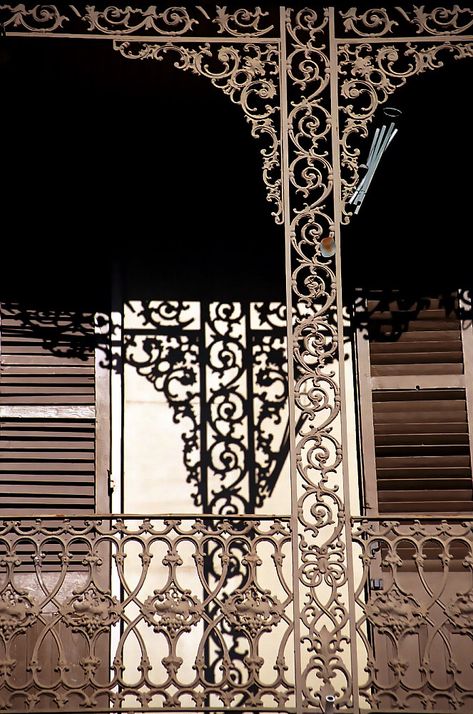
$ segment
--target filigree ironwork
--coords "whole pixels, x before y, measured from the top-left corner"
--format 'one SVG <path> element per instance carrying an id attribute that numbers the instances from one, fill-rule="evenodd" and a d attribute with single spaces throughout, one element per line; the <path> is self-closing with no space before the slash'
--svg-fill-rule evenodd
<path id="1" fill-rule="evenodd" d="M 410 42 L 372 46 L 369 42 L 353 45 L 348 42 L 339 46 L 338 55 L 338 69 L 340 77 L 340 110 L 342 114 L 341 141 L 342 201 L 344 207 L 359 182 L 359 166 L 363 142 L 370 135 L 370 128 L 376 112 L 396 90 L 405 85 L 408 79 L 419 75 L 426 71 L 443 67 L 446 60 L 459 60 L 473 56 L 473 42 L 462 42 L 443 41 L 437 43 L 417 45 Z M 345 208 L 345 222 L 349 221 L 350 209 Z"/>
<path id="2" fill-rule="evenodd" d="M 261 7 L 228 11 L 217 5 L 216 17 L 197 5 L 200 15 L 182 8 L 86 7 L 85 13 L 74 4 L 60 12 L 55 5 L 27 7 L 0 4 L 0 18 L 9 32 L 60 33 L 75 19 L 89 35 L 116 36 L 114 48 L 128 59 L 175 57 L 175 67 L 206 78 L 242 108 L 254 138 L 263 141 L 263 176 L 277 222 L 282 222 L 279 110 L 284 105 L 283 125 L 288 127 L 287 201 L 286 232 L 292 242 L 293 336 L 296 380 L 294 390 L 297 431 L 295 490 L 298 500 L 298 532 L 292 534 L 284 521 L 202 519 L 185 525 L 177 520 L 145 519 L 141 524 L 112 519 L 26 525 L 12 519 L 0 532 L 7 555 L 0 561 L 13 601 L 13 635 L 5 624 L 0 669 L 6 705 L 36 706 L 41 685 L 38 652 L 43 641 L 50 648 L 58 676 L 56 682 L 43 687 L 46 705 L 94 708 L 97 689 L 118 708 L 131 696 L 135 707 L 204 707 L 214 697 L 216 709 L 294 707 L 295 690 L 285 664 L 292 651 L 291 591 L 283 558 L 293 536 L 298 546 L 296 612 L 301 638 L 294 648 L 302 657 L 299 709 L 321 709 L 323 695 L 335 694 L 338 707 L 360 707 L 353 694 L 349 658 L 365 647 L 366 679 L 360 686 L 361 698 L 374 709 L 409 708 L 471 710 L 473 693 L 466 677 L 473 661 L 458 663 L 453 658 L 455 640 L 471 625 L 472 523 L 359 522 L 352 535 L 361 558 L 353 612 L 362 613 L 356 624 L 358 643 L 348 646 L 348 603 L 344 497 L 340 485 L 338 340 L 335 261 L 322 247 L 337 234 L 332 144 L 341 138 L 342 199 L 346 200 L 357 184 L 360 155 L 377 110 L 407 81 L 450 60 L 473 56 L 473 44 L 461 35 L 473 27 L 473 12 L 466 7 L 350 10 L 336 14 L 344 28 L 343 39 L 335 37 L 335 9 L 283 9 L 287 55 L 281 58 L 282 37 L 267 39 L 275 24 Z M 193 326 L 175 304 L 163 303 L 164 308 L 145 307 L 143 315 L 151 327 L 161 323 L 181 329 L 180 335 L 128 335 L 125 359 L 167 396 L 177 419 L 188 419 L 188 469 L 197 484 L 200 447 L 195 435 L 200 416 L 196 402 L 204 396 L 195 366 L 208 345 L 207 363 L 218 375 L 208 395 L 221 465 L 214 468 L 215 481 L 232 470 L 233 446 L 243 444 L 241 423 L 251 426 L 247 409 L 237 393 L 249 355 L 257 366 L 254 399 L 261 402 L 256 424 L 278 424 L 283 412 L 283 339 L 255 338 L 251 345 L 241 342 L 243 318 L 231 304 L 202 321 L 212 333 L 213 346 L 194 339 Z M 35 558 L 35 586 L 24 595 L 14 587 L 11 574 L 20 567 L 25 543 L 32 543 L 37 554 L 52 539 L 63 548 L 53 586 L 43 577 L 47 559 Z M 110 681 L 95 679 L 100 663 L 91 641 L 103 638 L 115 621 L 122 626 Z M 125 598 L 120 603 L 95 580 L 103 567 L 91 544 L 98 539 L 108 548 Z M 87 645 L 79 660 L 83 681 L 67 679 L 67 653 L 60 643 L 75 628 Z M 86 548 L 82 585 L 73 596 L 65 578 L 71 563 L 67 545 L 72 537 Z M 258 484 L 266 494 L 271 488 L 269 473 L 277 459 L 277 445 L 264 435 L 260 440 Z M 10 645 L 17 634 L 35 639 L 26 678 Z M 232 514 L 248 505 L 239 472 L 226 495 Z M 342 134 L 337 136 L 329 82 L 338 69 Z M 177 647 L 183 637 L 195 637 L 198 644 L 188 671 Z M 264 635 L 271 634 L 273 679 L 263 679 Z M 266 329 L 277 324 L 279 308 L 262 308 L 260 315 Z M 435 680 L 434 650 L 444 657 L 444 683 Z M 210 25 L 213 32 L 186 45 L 186 37 Z M 159 639 L 160 662 L 147 648 L 149 636 Z M 464 586 L 450 590 L 450 573 L 463 576 Z M 137 31 L 149 35 L 150 42 L 123 41 Z M 192 572 L 192 589 L 183 586 L 179 574 Z M 125 659 L 125 650 L 132 639 L 138 655 Z M 223 511 L 216 499 L 219 489 L 205 504 Z M 250 641 L 250 652 L 240 652 L 244 638 Z M 262 582 L 271 569 L 272 584 Z"/>
<path id="3" fill-rule="evenodd" d="M 160 12 L 154 4 L 145 9 L 134 8 L 129 5 L 123 8 L 116 6 L 110 6 L 98 11 L 95 6 L 87 5 L 84 12 L 77 11 L 88 24 L 88 31 L 98 31 L 108 34 L 132 34 L 144 31 L 159 35 L 173 35 L 178 36 L 186 34 L 192 30 L 193 26 L 198 24 L 198 20 L 190 15 L 186 7 L 169 7 Z"/>
<path id="4" fill-rule="evenodd" d="M 26 592 L 19 592 L 12 584 L 8 583 L 0 593 L 0 636 L 5 642 L 14 636 L 24 632 L 35 622 L 37 615 L 35 611 L 34 604 Z M 15 562 L 19 562 L 17 557 Z"/>
<path id="5" fill-rule="evenodd" d="M 473 9 L 455 4 L 453 7 L 438 7 L 429 11 L 425 10 L 425 5 L 415 6 L 410 10 L 403 9 L 402 7 L 395 8 L 404 18 L 417 27 L 416 33 L 419 34 L 425 33 L 429 35 L 453 35 L 465 33 L 473 26 Z"/>
<path id="6" fill-rule="evenodd" d="M 226 618 L 230 624 L 238 630 L 244 631 L 249 637 L 254 638 L 261 634 L 264 631 L 270 631 L 281 620 L 281 616 L 283 609 L 277 598 L 271 596 L 270 592 L 261 592 L 253 586 L 242 592 L 237 592 L 223 602 L 222 609 Z"/>
<path id="7" fill-rule="evenodd" d="M 116 599 L 106 592 L 102 592 L 92 583 L 85 591 L 77 594 L 69 601 L 66 607 L 61 608 L 61 612 L 64 623 L 71 628 L 73 632 L 77 632 L 81 631 L 91 639 L 104 630 L 109 630 L 111 626 L 117 623 L 120 617 L 119 605 Z"/>
<path id="8" fill-rule="evenodd" d="M 228 45 L 217 47 L 210 43 L 205 43 L 196 49 L 173 43 L 135 43 L 115 41 L 113 46 L 124 58 L 138 60 L 161 60 L 168 54 L 177 56 L 173 66 L 178 69 L 194 73 L 209 79 L 214 86 L 224 92 L 234 104 L 240 105 L 251 128 L 251 135 L 263 143 L 265 147 L 260 151 L 263 162 L 263 180 L 266 188 L 267 200 L 276 208 L 272 213 L 277 224 L 283 223 L 281 188 L 280 140 L 276 122 L 279 110 L 278 93 L 279 53 L 277 45 L 271 44 L 257 45 L 250 42 L 239 48 Z"/>
<path id="9" fill-rule="evenodd" d="M 68 21 L 69 17 L 65 15 L 54 5 L 38 5 L 28 8 L 22 2 L 16 5 L 0 4 L 0 19 L 5 29 L 25 30 L 33 32 L 53 32 L 59 29 L 63 28 L 64 23 Z"/>
<path id="10" fill-rule="evenodd" d="M 270 13 L 262 10 L 259 6 L 252 10 L 242 8 L 232 13 L 227 12 L 227 6 L 216 6 L 216 18 L 212 21 L 218 25 L 218 33 L 221 34 L 225 32 L 233 36 L 245 36 L 250 35 L 254 37 L 266 35 L 274 29 L 274 25 L 265 25 L 265 19 Z"/>
<path id="11" fill-rule="evenodd" d="M 398 587 L 392 587 L 389 591 L 373 594 L 365 606 L 365 610 L 368 620 L 375 624 L 380 633 L 388 631 L 392 631 L 396 637 L 409 633 L 415 633 L 425 619 L 420 607 L 414 598 L 401 592 Z"/>
<path id="12" fill-rule="evenodd" d="M 453 624 L 459 631 L 465 634 L 473 634 L 473 591 L 462 594 L 458 594 L 454 601 L 448 604 L 448 615 Z"/>
<path id="13" fill-rule="evenodd" d="M 115 5 L 98 8 L 94 5 L 69 4 L 61 7 L 50 4 L 28 8 L 24 3 L 0 5 L 0 13 L 4 13 L 8 28 L 20 31 L 59 33 L 65 29 L 80 32 L 85 24 L 90 35 L 147 35 L 151 37 L 177 37 L 192 36 L 199 32 L 201 37 L 224 36 L 243 39 L 264 37 L 270 34 L 276 34 L 273 16 L 274 12 L 263 10 L 260 6 L 228 10 L 228 6 L 205 7 L 201 5 L 191 7 L 173 6 L 158 8 L 155 4 L 145 7 L 123 6 Z"/>
<path id="14" fill-rule="evenodd" d="M 19 710 L 41 696 L 41 708 L 48 711 L 104 708 L 114 711 L 132 699 L 143 708 L 184 708 L 200 710 L 211 694 L 214 709 L 234 711 L 253 701 L 272 708 L 292 699 L 294 690 L 285 662 L 292 657 L 291 566 L 290 551 L 291 533 L 286 519 L 269 518 L 249 519 L 188 518 L 179 520 L 152 515 L 141 519 L 113 516 L 102 517 L 31 520 L 12 519 L 0 525 L 0 551 L 15 554 L 17 563 L 10 571 L 0 565 L 0 573 L 4 586 L 0 600 L 0 695 L 5 706 Z M 38 563 L 34 571 L 22 570 L 24 547 L 37 551 L 53 549 L 62 568 L 53 572 L 45 561 Z M 215 679 L 206 664 L 204 653 L 213 640 L 217 638 L 223 653 Z M 237 667 L 229 652 L 233 633 L 241 633 L 252 652 L 241 655 Z M 103 581 L 109 579 L 109 562 L 93 555 L 108 550 L 112 553 L 112 581 L 116 582 L 115 593 L 103 589 Z M 72 545 L 87 554 L 80 572 L 67 556 Z M 111 651 L 112 671 L 101 653 L 111 631 L 116 632 Z M 211 546 L 219 564 L 218 579 L 209 570 L 208 553 Z M 248 563 L 235 578 L 235 565 L 243 553 Z M 13 583 L 23 581 L 29 594 L 20 594 Z M 271 629 L 270 644 L 263 636 Z M 201 598 L 192 594 L 200 589 Z"/>
<path id="15" fill-rule="evenodd" d="M 473 10 L 469 7 L 462 7 L 456 5 L 426 9 L 425 5 L 405 7 L 398 6 L 390 7 L 377 7 L 361 10 L 355 7 L 339 11 L 339 15 L 342 21 L 343 36 L 351 35 L 360 38 L 389 36 L 391 38 L 397 35 L 401 37 L 420 35 L 443 37 L 466 34 L 473 24 Z"/>
<path id="16" fill-rule="evenodd" d="M 302 662 L 302 701 L 304 707 L 323 707 L 323 696 L 336 695 L 339 706 L 350 704 L 351 676 L 347 659 L 346 630 L 348 614 L 342 593 L 346 578 L 343 532 L 344 508 L 340 485 L 341 448 L 333 430 L 339 418 L 340 396 L 335 363 L 338 351 L 334 259 L 323 255 L 321 241 L 334 232 L 333 177 L 331 150 L 329 31 L 328 10 L 286 10 L 290 154 L 289 173 L 292 188 L 290 226 L 293 251 L 293 291 L 296 304 L 305 306 L 303 311 L 298 311 L 294 326 L 295 390 L 296 410 L 304 417 L 300 431 L 296 436 L 296 461 L 298 473 L 300 578 Z M 336 677 L 344 684 L 335 687 L 333 683 Z"/>
<path id="17" fill-rule="evenodd" d="M 147 598 L 143 604 L 143 613 L 148 624 L 154 628 L 154 632 L 165 631 L 172 639 L 183 632 L 189 632 L 192 626 L 196 624 L 202 616 L 203 607 L 197 598 L 191 595 L 190 591 L 181 591 L 174 586 L 164 592 L 154 591 L 154 595 Z"/>
<path id="18" fill-rule="evenodd" d="M 468 673 L 473 665 L 473 639 L 471 635 L 473 604 L 471 585 L 473 574 L 473 522 L 460 519 L 424 522 L 417 520 L 386 520 L 356 518 L 353 543 L 362 565 L 356 584 L 355 601 L 361 615 L 357 622 L 358 647 L 365 649 L 367 679 L 360 686 L 361 697 L 373 708 L 386 708 L 391 711 L 426 707 L 433 711 L 441 710 L 447 697 L 451 711 L 469 712 L 473 701 L 473 691 Z"/>
<path id="19" fill-rule="evenodd" d="M 399 24 L 396 21 L 389 18 L 389 11 L 384 8 L 372 8 L 358 14 L 357 8 L 353 7 L 344 12 L 340 10 L 340 15 L 343 20 L 343 25 L 346 32 L 353 32 L 359 36 L 366 37 L 375 36 L 380 37 L 392 33 L 393 28 Z"/>

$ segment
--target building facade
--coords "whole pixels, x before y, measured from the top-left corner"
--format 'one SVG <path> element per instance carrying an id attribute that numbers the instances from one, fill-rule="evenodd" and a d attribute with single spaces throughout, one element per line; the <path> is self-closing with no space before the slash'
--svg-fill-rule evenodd
<path id="1" fill-rule="evenodd" d="M 466 235 L 473 10 L 468 6 L 301 5 L 244 7 L 204 4 L 192 6 L 0 5 L 0 71 L 3 99 L 5 245 L 1 276 L 0 371 L 0 709 L 23 711 L 347 712 L 470 712 L 473 705 L 473 495 L 469 428 L 473 406 L 471 297 Z"/>

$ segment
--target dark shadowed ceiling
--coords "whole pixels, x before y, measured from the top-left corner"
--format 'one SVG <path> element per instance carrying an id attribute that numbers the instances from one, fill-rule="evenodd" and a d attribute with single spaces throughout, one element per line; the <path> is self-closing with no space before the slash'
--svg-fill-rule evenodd
<path id="1" fill-rule="evenodd" d="M 0 65 L 2 160 L 2 250 L 1 283 L 3 294 L 76 292 L 94 295 L 109 292 L 108 270 L 115 260 L 122 267 L 130 295 L 175 297 L 177 285 L 181 298 L 239 299 L 251 293 L 252 298 L 284 299 L 283 233 L 272 220 L 263 185 L 258 143 L 252 138 L 241 109 L 204 79 L 172 68 L 172 61 L 126 61 L 108 42 L 9 37 Z M 451 61 L 444 70 L 427 71 L 391 97 L 390 104 L 403 110 L 398 134 L 383 158 L 361 210 L 343 232 L 344 278 L 347 286 L 380 279 L 418 281 L 433 275 L 465 284 L 472 271 L 469 257 L 473 112 L 469 103 L 473 61 Z"/>
<path id="2" fill-rule="evenodd" d="M 282 299 L 284 294 L 283 229 L 275 227 L 262 180 L 259 149 L 241 110 L 207 80 L 173 68 L 174 56 L 162 61 L 129 61 L 113 50 L 111 42 L 36 38 L 9 38 L 8 57 L 0 69 L 2 100 L 3 245 L 2 276 L 3 292 L 18 293 L 29 285 L 32 292 L 65 291 L 83 283 L 92 294 L 108 284 L 107 270 L 113 259 L 121 264 L 130 293 L 175 298 L 177 285 L 181 298 L 237 299 L 251 291 L 252 298 Z"/>
<path id="3" fill-rule="evenodd" d="M 410 81 L 389 99 L 389 104 L 403 110 L 398 133 L 382 158 L 359 214 L 353 217 L 350 226 L 343 231 L 344 278 L 346 286 L 368 284 L 372 287 L 388 282 L 393 286 L 406 282 L 413 285 L 432 281 L 456 286 L 471 284 L 473 273 L 470 244 L 472 236 L 471 223 L 473 154 L 471 89 L 473 84 L 473 59 L 446 62 L 445 68 L 426 72 Z M 382 115 L 379 111 L 372 129 L 382 123 Z"/>

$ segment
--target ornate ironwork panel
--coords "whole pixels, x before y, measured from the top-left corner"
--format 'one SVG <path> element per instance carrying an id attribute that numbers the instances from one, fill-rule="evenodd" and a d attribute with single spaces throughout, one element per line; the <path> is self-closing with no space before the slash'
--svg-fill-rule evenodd
<path id="1" fill-rule="evenodd" d="M 2 707 L 15 710 L 30 708 L 49 711 L 57 708 L 90 709 L 101 707 L 192 708 L 209 707 L 220 709 L 291 706 L 294 694 L 290 530 L 286 519 L 151 518 L 116 517 L 4 522 L 0 529 L 0 638 L 2 677 Z M 209 676 L 205 655 L 206 646 L 217 640 L 221 657 Z M 101 657 L 101 648 L 112 634 L 111 669 Z M 240 650 L 229 657 L 233 633 L 238 633 Z M 207 567 L 211 550 L 213 554 L 211 573 Z M 110 555 L 113 573 L 107 572 Z"/>
<path id="2" fill-rule="evenodd" d="M 459 519 L 430 521 L 356 519 L 354 530 L 354 548 L 360 567 L 355 598 L 357 614 L 357 634 L 364 651 L 360 650 L 360 657 L 364 659 L 367 676 L 360 688 L 361 698 L 374 710 L 398 711 L 402 710 L 451 711 L 470 712 L 473 704 L 471 673 L 473 660 L 473 522 Z"/>
<path id="3" fill-rule="evenodd" d="M 296 302 L 304 307 L 304 312 L 294 325 L 295 391 L 296 413 L 302 416 L 300 432 L 296 435 L 297 478 L 295 484 L 299 525 L 298 557 L 301 617 L 301 707 L 323 709 L 326 696 L 335 696 L 342 706 L 351 703 L 351 679 L 348 648 L 345 551 L 343 538 L 344 510 L 340 470 L 341 450 L 338 432 L 340 411 L 336 293 L 333 253 L 325 255 L 324 242 L 333 240 L 335 230 L 331 132 L 330 65 L 330 26 L 328 9 L 307 9 L 299 11 L 288 9 L 286 15 L 288 97 L 287 114 L 289 145 L 290 217 L 289 233 L 292 245 L 292 286 Z"/>

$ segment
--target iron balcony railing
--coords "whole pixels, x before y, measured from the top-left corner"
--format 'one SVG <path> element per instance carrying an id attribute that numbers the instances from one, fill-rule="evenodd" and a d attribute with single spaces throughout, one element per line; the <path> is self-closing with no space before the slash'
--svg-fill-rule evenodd
<path id="1" fill-rule="evenodd" d="M 142 709 L 174 710 L 231 709 L 244 705 L 253 709 L 294 705 L 294 672 L 290 670 L 294 645 L 292 638 L 291 536 L 287 520 L 271 518 L 114 517 L 100 517 L 5 521 L 0 530 L 0 707 L 18 710 Z"/>
<path id="2" fill-rule="evenodd" d="M 392 517 L 355 519 L 352 536 L 355 586 L 355 599 L 351 615 L 356 619 L 358 670 L 361 674 L 359 686 L 360 702 L 376 711 L 393 711 L 472 712 L 473 705 L 473 520 L 460 517 L 445 519 L 434 517 Z"/>
<path id="3" fill-rule="evenodd" d="M 0 524 L 0 708 L 10 711 L 171 711 L 310 712 L 323 710 L 309 707 L 294 653 L 299 646 L 303 668 L 313 655 L 307 643 L 294 640 L 294 623 L 302 607 L 292 585 L 298 581 L 293 562 L 294 538 L 288 517 L 262 516 L 106 516 L 73 518 L 9 519 Z M 352 638 L 347 627 L 347 650 L 336 654 L 346 658 L 345 666 L 358 671 L 348 705 L 336 704 L 343 689 L 334 677 L 334 712 L 469 712 L 473 711 L 473 519 L 353 518 L 351 531 L 354 597 L 349 603 Z M 333 643 L 326 641 L 327 656 Z"/>

